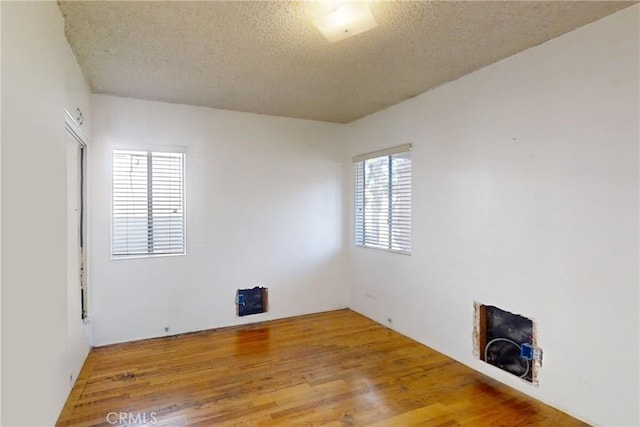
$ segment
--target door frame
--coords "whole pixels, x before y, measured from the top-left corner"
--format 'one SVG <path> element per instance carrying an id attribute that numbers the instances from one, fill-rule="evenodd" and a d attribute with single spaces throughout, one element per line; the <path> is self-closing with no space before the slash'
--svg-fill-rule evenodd
<path id="1" fill-rule="evenodd" d="M 69 134 L 78 144 L 80 151 L 79 177 L 80 193 L 79 197 L 80 213 L 80 231 L 79 229 L 80 240 L 79 244 L 80 248 L 80 268 L 81 306 L 82 320 L 85 324 L 88 323 L 88 301 L 87 270 L 87 196 L 86 175 L 88 138 L 80 127 L 82 123 L 79 123 L 69 111 L 65 109 L 65 129 Z"/>

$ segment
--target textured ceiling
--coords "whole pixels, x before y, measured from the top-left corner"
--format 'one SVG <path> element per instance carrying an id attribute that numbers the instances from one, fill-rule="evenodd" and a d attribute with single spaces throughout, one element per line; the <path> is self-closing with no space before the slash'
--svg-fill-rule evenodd
<path id="1" fill-rule="evenodd" d="M 338 2 L 238 1 L 173 2 L 95 1 L 60 1 L 60 7 L 65 18 L 67 37 L 93 92 L 145 99 L 273 115 L 346 123 L 402 101 L 626 7 L 633 2 L 537 1 L 467 1 L 371 2 L 371 10 L 379 26 L 371 31 L 330 44 L 311 22 L 316 17 L 337 7 Z"/>

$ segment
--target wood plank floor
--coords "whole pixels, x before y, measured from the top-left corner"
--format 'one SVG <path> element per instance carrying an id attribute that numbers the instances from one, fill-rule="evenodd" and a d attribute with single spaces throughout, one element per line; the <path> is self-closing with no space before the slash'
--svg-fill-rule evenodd
<path id="1" fill-rule="evenodd" d="M 190 426 L 235 425 L 244 426 L 277 425 L 292 426 L 315 425 L 348 426 L 516 426 L 527 425 L 550 426 L 581 426 L 586 424 L 496 382 L 434 351 L 349 310 L 340 310 L 257 324 L 108 346 L 92 350 L 58 420 L 57 426 L 130 425 Z"/>

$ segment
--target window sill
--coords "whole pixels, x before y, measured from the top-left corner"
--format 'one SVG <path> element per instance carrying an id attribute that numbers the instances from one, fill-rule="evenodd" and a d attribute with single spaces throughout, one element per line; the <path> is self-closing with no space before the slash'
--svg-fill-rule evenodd
<path id="1" fill-rule="evenodd" d="M 185 253 L 175 254 L 144 254 L 127 256 L 127 255 L 122 256 L 120 255 L 111 255 L 111 260 L 122 260 L 135 259 L 150 258 L 154 258 L 173 257 L 186 256 L 186 251 Z"/>
<path id="2" fill-rule="evenodd" d="M 393 253 L 402 255 L 411 256 L 412 252 L 411 251 L 407 251 L 397 250 L 385 248 L 377 248 L 379 247 L 360 245 L 356 244 L 355 247 L 356 248 L 367 250 L 374 250 Z"/>

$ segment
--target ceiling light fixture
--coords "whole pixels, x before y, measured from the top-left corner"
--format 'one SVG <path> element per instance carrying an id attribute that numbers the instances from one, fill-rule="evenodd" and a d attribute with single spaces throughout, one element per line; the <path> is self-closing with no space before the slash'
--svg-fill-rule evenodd
<path id="1" fill-rule="evenodd" d="M 341 5 L 332 12 L 313 21 L 314 24 L 330 42 L 336 42 L 364 32 L 376 27 L 378 25 L 373 16 L 368 6 L 365 2 L 355 2 Z"/>

